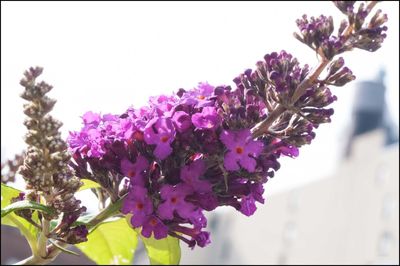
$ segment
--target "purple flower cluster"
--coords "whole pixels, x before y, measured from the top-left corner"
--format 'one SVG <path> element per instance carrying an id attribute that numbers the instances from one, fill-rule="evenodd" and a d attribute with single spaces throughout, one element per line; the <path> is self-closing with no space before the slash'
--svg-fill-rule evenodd
<path id="1" fill-rule="evenodd" d="M 345 38 L 341 35 L 337 36 L 332 35 L 334 28 L 333 18 L 331 16 L 327 17 L 323 15 L 317 18 L 312 17 L 308 20 L 307 15 L 303 15 L 302 19 L 298 19 L 296 22 L 302 36 L 301 38 L 296 32 L 295 37 L 309 46 L 313 49 L 318 50 L 319 48 L 326 58 L 331 59 L 335 55 L 344 51 Z"/>
<path id="2" fill-rule="evenodd" d="M 236 89 L 226 86 L 215 87 L 201 82 L 197 88 L 189 90 L 180 89 L 175 95 L 152 97 L 147 106 L 138 109 L 130 108 L 122 115 L 101 115 L 89 112 L 82 116 L 84 125 L 81 131 L 70 133 L 69 142 L 75 163 L 74 167 L 78 176 L 88 176 L 87 162 L 94 174 L 102 176 L 101 184 L 114 182 L 117 187 L 123 179 L 128 180 L 128 193 L 121 211 L 125 214 L 132 214 L 131 223 L 134 228 L 142 227 L 142 236 L 161 239 L 169 235 L 177 237 L 192 247 L 196 245 L 203 247 L 210 242 L 210 234 L 203 229 L 208 225 L 203 211 L 211 211 L 220 206 L 231 206 L 248 217 L 256 211 L 256 202 L 264 203 L 263 186 L 279 167 L 278 159 L 281 155 L 296 157 L 300 146 L 311 141 L 315 135 L 313 131 L 318 125 L 329 120 L 332 109 L 323 109 L 336 99 L 324 84 L 314 85 L 307 89 L 305 94 L 292 104 L 290 100 L 297 86 L 308 75 L 308 66 L 301 68 L 296 59 L 286 51 L 265 55 L 265 61 L 257 63 L 257 71 L 248 70 L 234 79 Z M 293 115 L 295 111 L 282 114 L 268 133 L 256 138 L 252 137 L 251 129 L 268 116 L 279 103 L 297 111 L 300 115 Z"/>
<path id="3" fill-rule="evenodd" d="M 334 28 L 333 18 L 322 15 L 316 18 L 312 16 L 309 20 L 307 15 L 303 15 L 301 19 L 296 20 L 297 25 L 301 34 L 293 33 L 296 38 L 310 47 L 321 55 L 330 60 L 336 55 L 357 48 L 373 52 L 380 48 L 382 43 L 386 37 L 387 27 L 383 25 L 388 19 L 386 14 L 382 14 L 382 11 L 378 9 L 368 22 L 365 21 L 371 10 L 371 6 L 372 2 L 368 3 L 360 3 L 357 8 L 354 5 L 356 1 L 333 1 L 336 7 L 347 16 L 347 20 L 342 21 L 338 31 L 337 35 L 332 35 Z"/>

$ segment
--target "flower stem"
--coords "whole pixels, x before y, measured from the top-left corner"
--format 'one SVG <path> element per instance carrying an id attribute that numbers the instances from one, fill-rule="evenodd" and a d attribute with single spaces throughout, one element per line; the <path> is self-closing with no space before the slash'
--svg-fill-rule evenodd
<path id="1" fill-rule="evenodd" d="M 44 265 L 52 262 L 61 252 L 60 248 L 56 248 L 54 244 L 51 244 L 46 247 L 46 250 L 48 250 L 47 256 L 44 258 L 40 256 L 36 256 L 34 255 L 18 262 L 13 265 Z M 61 242 L 57 242 L 57 245 L 64 247 L 66 247 L 68 244 Z"/>
<path id="2" fill-rule="evenodd" d="M 42 224 L 42 231 L 40 234 L 38 241 L 38 255 L 43 258 L 46 258 L 47 254 L 47 248 L 46 250 L 47 240 L 48 240 L 47 236 L 49 233 L 50 222 L 44 218 L 43 217 Z"/>
<path id="3" fill-rule="evenodd" d="M 318 77 L 328 64 L 331 61 L 325 58 L 322 58 L 320 63 L 319 64 L 311 74 L 301 82 L 295 91 L 292 97 L 291 102 L 291 103 L 295 103 L 304 93 L 306 89 L 313 85 L 313 84 Z"/>
<path id="4" fill-rule="evenodd" d="M 114 203 L 112 203 L 100 212 L 87 223 L 86 226 L 89 231 L 93 231 L 95 227 L 108 218 L 109 218 L 119 213 L 120 208 L 121 210 L 122 203 L 125 198 L 128 195 L 126 194 L 121 197 L 122 198 L 117 199 Z"/>
<path id="5" fill-rule="evenodd" d="M 255 138 L 260 136 L 267 132 L 268 129 L 275 120 L 282 114 L 286 111 L 286 108 L 284 106 L 280 105 L 278 105 L 278 107 L 271 112 L 266 119 L 257 124 L 251 129 L 252 137 Z"/>
<path id="6" fill-rule="evenodd" d="M 305 90 L 311 86 L 319 76 L 328 64 L 330 60 L 323 58 L 322 59 L 318 66 L 310 73 L 308 77 L 301 82 L 295 91 L 290 102 L 294 103 L 304 94 Z M 262 121 L 256 125 L 251 129 L 253 139 L 256 138 L 266 133 L 274 121 L 282 114 L 287 111 L 287 107 L 282 105 L 278 105 L 278 107 L 271 112 L 266 119 Z"/>
<path id="7" fill-rule="evenodd" d="M 39 236 L 38 243 L 38 255 L 43 258 L 46 258 L 47 256 L 47 240 L 48 240 L 47 236 L 49 235 L 50 225 L 50 221 L 48 220 L 43 216 L 42 217 L 42 222 L 41 227 L 42 229 Z M 45 203 L 47 202 L 47 198 L 44 197 L 44 201 Z"/>

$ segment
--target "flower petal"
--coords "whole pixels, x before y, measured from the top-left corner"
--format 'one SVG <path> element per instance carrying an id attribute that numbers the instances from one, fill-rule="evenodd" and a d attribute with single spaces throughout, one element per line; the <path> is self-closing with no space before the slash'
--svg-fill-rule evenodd
<path id="1" fill-rule="evenodd" d="M 154 151 L 154 155 L 161 160 L 163 160 L 169 156 L 172 152 L 173 149 L 171 147 L 169 143 L 164 143 L 166 144 L 158 144 L 155 150 Z"/>
<path id="2" fill-rule="evenodd" d="M 232 171 L 236 171 L 240 169 L 239 165 L 237 163 L 238 159 L 234 152 L 229 151 L 225 156 L 224 159 L 224 166 L 226 170 Z"/>

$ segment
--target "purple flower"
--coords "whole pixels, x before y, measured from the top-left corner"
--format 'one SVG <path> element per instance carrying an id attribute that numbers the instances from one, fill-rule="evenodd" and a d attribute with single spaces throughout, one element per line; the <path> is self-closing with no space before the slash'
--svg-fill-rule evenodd
<path id="1" fill-rule="evenodd" d="M 111 121 L 116 121 L 118 120 L 118 116 L 117 115 L 109 114 L 104 114 L 102 118 L 103 123 L 104 122 Z"/>
<path id="2" fill-rule="evenodd" d="M 200 228 L 197 227 L 191 228 L 180 226 L 173 226 L 173 230 L 180 233 L 177 237 L 185 242 L 189 245 L 189 247 L 193 249 L 196 244 L 200 246 L 201 247 L 203 247 L 211 243 L 210 238 L 210 233 L 205 231 L 200 231 Z M 186 239 L 181 235 L 186 235 L 191 237 L 192 239 L 190 240 Z"/>
<path id="3" fill-rule="evenodd" d="M 282 154 L 286 156 L 292 157 L 297 157 L 299 154 L 299 149 L 295 146 L 288 144 L 283 141 L 277 139 L 273 142 L 276 147 L 275 152 L 278 154 Z"/>
<path id="4" fill-rule="evenodd" d="M 88 156 L 91 157 L 100 157 L 105 154 L 105 150 L 103 149 L 105 141 L 102 136 L 100 132 L 96 129 L 93 128 L 88 130 L 87 133 L 90 145 L 90 149 L 87 153 Z"/>
<path id="5" fill-rule="evenodd" d="M 253 215 L 257 208 L 255 204 L 255 200 L 253 196 L 251 195 L 247 196 L 245 196 L 241 199 L 240 206 L 240 212 L 247 216 L 249 216 Z"/>
<path id="6" fill-rule="evenodd" d="M 145 128 L 151 119 L 155 117 L 154 116 L 151 112 L 152 109 L 146 106 L 145 106 L 138 109 L 129 109 L 127 112 L 128 115 L 132 120 L 136 128 L 143 132 Z"/>
<path id="7" fill-rule="evenodd" d="M 139 227 L 143 225 L 147 221 L 149 216 L 153 213 L 153 204 L 151 199 L 148 195 L 148 192 L 146 188 L 139 186 L 132 186 L 126 199 L 124 200 L 121 212 L 125 214 L 132 213 L 131 223 L 133 227 Z"/>
<path id="8" fill-rule="evenodd" d="M 148 168 L 149 164 L 147 160 L 144 156 L 140 155 L 138 155 L 138 156 L 135 163 L 133 163 L 129 160 L 125 158 L 121 160 L 121 172 L 126 176 L 130 178 L 132 184 L 135 185 L 144 185 L 144 182 L 142 172 Z"/>
<path id="9" fill-rule="evenodd" d="M 177 130 L 181 133 L 182 133 L 189 129 L 192 123 L 191 122 L 190 115 L 183 111 L 179 111 L 175 112 L 172 118 L 172 120 Z"/>
<path id="10" fill-rule="evenodd" d="M 86 211 L 86 207 L 82 206 L 84 207 L 79 208 L 79 209 L 72 212 L 64 212 L 61 223 L 62 224 L 64 228 L 66 228 L 72 225 L 79 217 L 82 213 Z"/>
<path id="11" fill-rule="evenodd" d="M 181 99 L 180 104 L 193 105 L 196 107 L 200 107 L 209 106 L 213 104 L 213 101 L 209 100 L 208 97 L 211 96 L 214 90 L 214 87 L 207 83 L 199 83 L 198 88 L 184 93 Z"/>
<path id="12" fill-rule="evenodd" d="M 199 233 L 195 236 L 195 240 L 198 246 L 203 247 L 211 243 L 210 237 L 210 233 L 205 231 Z"/>
<path id="13" fill-rule="evenodd" d="M 183 167 L 180 174 L 181 180 L 187 185 L 192 188 L 195 193 L 188 197 L 188 201 L 193 203 L 208 211 L 215 209 L 218 205 L 218 201 L 212 190 L 212 184 L 205 180 L 201 180 L 200 177 L 204 175 L 206 170 L 206 165 L 202 159 L 198 159 L 188 165 Z"/>
<path id="14" fill-rule="evenodd" d="M 21 201 L 25 199 L 25 193 L 24 192 L 20 192 L 17 198 L 18 198 L 19 201 Z"/>
<path id="15" fill-rule="evenodd" d="M 93 157 L 98 158 L 105 154 L 104 146 L 105 142 L 100 132 L 95 128 L 88 128 L 90 129 L 85 129 L 80 132 L 70 132 L 68 139 L 68 143 L 70 147 L 71 152 L 74 153 L 78 151 L 82 154 L 88 157 Z"/>
<path id="16" fill-rule="evenodd" d="M 148 238 L 150 237 L 153 232 L 154 234 L 154 238 L 158 240 L 167 237 L 168 233 L 168 228 L 160 219 L 153 215 L 148 217 L 148 219 L 144 222 L 141 233 L 144 237 Z"/>
<path id="17" fill-rule="evenodd" d="M 198 91 L 198 96 L 202 96 L 201 95 L 206 97 L 212 95 L 213 92 L 215 87 L 211 85 L 206 82 L 200 82 L 198 86 L 197 93 Z M 197 97 L 200 98 L 205 98 L 203 97 Z"/>
<path id="18" fill-rule="evenodd" d="M 226 154 L 224 158 L 224 165 L 226 169 L 232 171 L 236 171 L 240 169 L 239 165 L 244 168 L 249 172 L 254 172 L 256 165 L 256 160 L 249 155 L 256 157 L 260 154 L 263 148 L 262 142 L 253 140 L 251 138 L 251 133 L 249 129 L 243 129 L 245 130 L 231 131 L 225 130 L 220 134 L 220 139 L 225 145 L 229 150 Z"/>
<path id="19" fill-rule="evenodd" d="M 202 180 L 200 180 L 200 176 L 203 176 L 205 172 L 206 168 L 206 166 L 203 160 L 199 159 L 190 164 L 185 166 L 181 169 L 180 176 L 181 180 L 182 180 L 195 191 L 198 192 L 211 192 L 211 185 L 208 181 Z"/>
<path id="20" fill-rule="evenodd" d="M 255 184 L 251 184 L 250 187 L 252 197 L 257 201 L 263 204 L 264 204 L 265 199 L 264 201 L 263 195 L 264 191 L 263 184 L 257 183 L 253 183 Z"/>
<path id="21" fill-rule="evenodd" d="M 210 192 L 202 193 L 196 193 L 192 195 L 188 196 L 187 200 L 204 209 L 204 210 L 211 211 L 215 209 L 219 204 L 217 196 L 211 191 Z"/>
<path id="22" fill-rule="evenodd" d="M 116 135 L 117 135 L 124 139 L 130 139 L 133 134 L 136 130 L 131 120 L 129 119 L 120 119 L 119 126 L 119 127 L 117 130 Z"/>
<path id="23" fill-rule="evenodd" d="M 170 110 L 171 111 L 176 104 L 177 100 L 176 96 L 172 96 L 160 95 L 161 96 L 156 96 L 150 97 L 149 101 L 151 109 L 152 108 L 154 108 L 155 113 L 159 116 L 171 117 L 170 116 L 171 114 Z"/>
<path id="24" fill-rule="evenodd" d="M 69 135 L 67 139 L 71 153 L 75 154 L 77 151 L 81 152 L 86 146 L 87 148 L 87 133 L 83 131 L 79 132 L 69 132 Z"/>
<path id="25" fill-rule="evenodd" d="M 203 129 L 212 129 L 218 126 L 221 120 L 218 114 L 217 113 L 216 108 L 212 107 L 203 107 L 203 109 L 201 113 L 195 113 L 192 117 L 192 122 L 195 126 L 196 128 Z"/>
<path id="26" fill-rule="evenodd" d="M 158 211 L 160 218 L 165 219 L 172 220 L 174 217 L 174 211 L 176 211 L 180 217 L 184 219 L 189 218 L 194 215 L 196 215 L 195 210 L 195 206 L 190 203 L 185 201 L 185 197 L 193 192 L 191 188 L 185 184 L 180 183 L 175 187 L 168 185 L 164 185 L 160 190 L 161 198 L 165 201 L 158 206 Z"/>
<path id="27" fill-rule="evenodd" d="M 192 212 L 192 214 L 190 218 L 190 222 L 194 225 L 195 228 L 203 228 L 207 226 L 207 221 L 206 217 L 205 217 L 200 209 L 196 209 L 196 210 Z"/>
<path id="28" fill-rule="evenodd" d="M 88 111 L 82 117 L 85 127 L 97 127 L 101 121 L 101 116 L 99 114 Z"/>
<path id="29" fill-rule="evenodd" d="M 156 146 L 154 152 L 155 156 L 162 160 L 166 158 L 172 152 L 172 148 L 170 145 L 173 141 L 175 137 L 175 129 L 170 118 L 154 118 L 149 122 L 144 131 L 144 138 L 147 144 L 155 144 Z"/>
<path id="30" fill-rule="evenodd" d="M 66 242 L 71 244 L 75 244 L 88 241 L 87 240 L 87 236 L 89 232 L 88 231 L 85 225 L 80 225 L 71 229 L 67 234 L 65 238 L 66 238 Z"/>

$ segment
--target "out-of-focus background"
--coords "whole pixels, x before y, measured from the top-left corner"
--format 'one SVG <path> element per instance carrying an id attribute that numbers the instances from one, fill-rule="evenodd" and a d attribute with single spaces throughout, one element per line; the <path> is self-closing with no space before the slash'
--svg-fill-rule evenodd
<path id="1" fill-rule="evenodd" d="M 81 127 L 80 115 L 89 110 L 103 113 L 121 113 L 131 106 L 145 105 L 149 96 L 175 92 L 180 88 L 193 88 L 199 81 L 207 81 L 212 85 L 232 84 L 232 79 L 247 68 L 252 68 L 267 53 L 283 50 L 290 52 L 303 64 L 317 64 L 315 53 L 292 37 L 292 32 L 297 30 L 295 20 L 305 14 L 317 16 L 321 14 L 332 15 L 337 23 L 344 18 L 331 2 L 167 2 L 99 2 L 93 3 L 1 2 L 1 162 L 5 161 L 24 149 L 23 137 L 24 133 L 20 79 L 24 70 L 30 66 L 39 65 L 44 67 L 43 79 L 55 86 L 49 96 L 58 100 L 52 115 L 64 122 L 63 136 Z M 387 37 L 382 48 L 373 54 L 363 51 L 355 51 L 343 55 L 347 64 L 358 78 L 343 88 L 332 88 L 339 100 L 332 105 L 335 109 L 332 123 L 321 126 L 313 143 L 301 149 L 297 159 L 285 158 L 281 159 L 281 168 L 265 187 L 266 204 L 258 206 L 257 212 L 250 219 L 227 207 L 208 214 L 208 228 L 212 233 L 212 244 L 206 248 L 190 250 L 182 244 L 182 264 L 399 264 L 399 148 L 398 143 L 399 121 L 399 2 L 382 2 L 377 5 L 389 16 Z M 28 247 L 16 230 L 2 225 L 1 244 L 1 264 L 9 264 L 28 256 Z M 54 262 L 58 264 L 91 263 L 84 256 L 78 257 L 62 255 Z M 90 210 L 95 211 L 98 204 L 92 204 L 91 196 L 83 193 L 79 196 Z M 135 255 L 135 264 L 148 263 L 142 248 Z M 12 186 L 23 189 L 23 182 L 18 178 Z"/>

